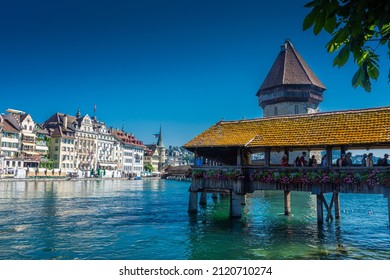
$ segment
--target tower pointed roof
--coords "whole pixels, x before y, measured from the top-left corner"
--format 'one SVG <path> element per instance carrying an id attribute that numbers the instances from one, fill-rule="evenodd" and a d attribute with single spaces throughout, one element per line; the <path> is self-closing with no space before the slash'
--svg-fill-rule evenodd
<path id="1" fill-rule="evenodd" d="M 258 96 L 262 90 L 280 86 L 289 85 L 310 85 L 315 86 L 324 90 L 326 89 L 325 87 L 310 68 L 301 56 L 295 49 L 290 41 L 286 40 L 284 44 L 281 46 L 281 50 L 269 72 L 261 86 L 257 94 Z"/>
<path id="2" fill-rule="evenodd" d="M 160 124 L 160 129 L 158 138 L 157 145 L 159 147 L 164 147 L 163 141 L 162 138 L 162 129 Z"/>

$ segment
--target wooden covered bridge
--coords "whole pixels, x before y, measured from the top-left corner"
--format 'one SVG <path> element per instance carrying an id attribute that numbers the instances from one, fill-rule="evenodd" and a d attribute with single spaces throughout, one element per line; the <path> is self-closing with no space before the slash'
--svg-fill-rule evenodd
<path id="1" fill-rule="evenodd" d="M 355 110 L 287 116 L 280 116 L 238 121 L 220 121 L 187 143 L 184 147 L 195 152 L 196 162 L 204 164 L 192 168 L 192 182 L 189 192 L 189 212 L 197 212 L 199 199 L 197 194 L 201 193 L 200 202 L 204 202 L 207 192 L 229 192 L 231 196 L 230 213 L 231 217 L 241 217 L 246 194 L 259 190 L 280 190 L 284 195 L 286 216 L 291 213 L 290 197 L 292 191 L 310 192 L 317 197 L 317 219 L 319 224 L 323 223 L 324 219 L 329 220 L 340 218 L 340 206 L 339 193 L 383 194 L 388 200 L 389 222 L 390 224 L 390 168 L 385 166 L 364 167 L 357 165 L 341 168 L 332 163 L 332 155 L 335 151 L 343 153 L 356 150 L 364 150 L 381 149 L 385 150 L 390 148 L 390 107 Z M 324 166 L 312 167 L 294 167 L 292 155 L 306 151 L 308 155 L 321 151 L 327 158 Z M 288 166 L 281 166 L 278 155 L 282 154 L 289 156 Z M 252 155 L 261 153 L 265 156 L 261 162 L 252 161 Z M 325 201 L 324 193 L 332 193 L 331 201 Z"/>

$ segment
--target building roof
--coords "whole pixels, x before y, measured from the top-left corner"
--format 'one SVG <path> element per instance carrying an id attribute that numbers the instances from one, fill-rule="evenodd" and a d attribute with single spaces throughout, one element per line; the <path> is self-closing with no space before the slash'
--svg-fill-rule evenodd
<path id="1" fill-rule="evenodd" d="M 383 145 L 390 145 L 390 107 L 376 108 L 311 114 L 280 117 L 262 118 L 249 120 L 233 121 L 222 121 L 217 123 L 184 145 L 185 148 L 192 150 L 199 147 L 296 147 L 316 147 L 350 145 L 356 146 Z"/>
<path id="2" fill-rule="evenodd" d="M 42 126 L 50 132 L 50 136 L 55 137 L 69 137 L 74 138 L 75 131 L 72 127 L 73 122 L 77 121 L 76 117 L 67 115 L 58 112 L 54 114 L 48 119 L 45 122 Z M 65 116 L 68 118 L 66 127 L 64 127 L 64 120 Z"/>
<path id="3" fill-rule="evenodd" d="M 8 121 L 6 122 L 8 122 L 13 128 L 18 130 L 19 132 L 20 128 L 20 124 L 19 119 L 16 114 L 11 113 L 9 114 L 3 115 L 3 119 Z"/>
<path id="4" fill-rule="evenodd" d="M 12 124 L 13 123 L 8 120 L 9 119 L 3 118 L 3 124 L 2 122 L 3 127 L 3 131 L 7 132 L 18 133 L 20 132 L 20 130 Z"/>
<path id="5" fill-rule="evenodd" d="M 146 147 L 145 154 L 149 156 L 151 156 L 155 153 L 157 149 L 157 145 L 155 144 L 149 144 L 145 145 Z"/>
<path id="6" fill-rule="evenodd" d="M 285 40 L 287 41 L 280 47 L 282 48 L 274 63 L 264 81 L 261 86 L 257 95 L 263 90 L 275 87 L 287 85 L 313 85 L 323 89 L 325 89 L 325 87 L 310 68 L 301 56 L 295 49 L 289 40 Z"/>
<path id="7" fill-rule="evenodd" d="M 114 128 L 111 132 L 114 136 L 114 137 L 122 142 L 122 144 L 136 146 L 141 148 L 145 148 L 145 147 L 142 141 L 138 140 L 131 134 L 126 133 L 121 130 L 114 130 Z"/>
<path id="8" fill-rule="evenodd" d="M 36 123 L 35 125 L 35 129 L 36 133 L 48 135 L 49 133 L 49 131 L 43 127 L 43 125 Z"/>

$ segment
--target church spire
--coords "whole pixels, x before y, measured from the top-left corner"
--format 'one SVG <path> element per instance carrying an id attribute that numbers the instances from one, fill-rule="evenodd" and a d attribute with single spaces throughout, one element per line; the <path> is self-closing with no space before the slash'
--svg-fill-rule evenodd
<path id="1" fill-rule="evenodd" d="M 162 129 L 160 124 L 160 130 L 158 136 L 157 146 L 160 147 L 164 147 L 163 141 L 162 138 Z"/>
<path id="2" fill-rule="evenodd" d="M 76 114 L 76 118 L 80 118 L 81 117 L 81 113 L 80 108 L 79 108 Z"/>

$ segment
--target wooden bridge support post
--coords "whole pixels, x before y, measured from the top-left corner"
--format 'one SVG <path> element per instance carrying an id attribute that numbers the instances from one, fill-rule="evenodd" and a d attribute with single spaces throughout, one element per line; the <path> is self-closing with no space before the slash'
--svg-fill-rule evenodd
<path id="1" fill-rule="evenodd" d="M 338 192 L 334 192 L 333 194 L 333 198 L 335 210 L 335 219 L 338 220 L 340 219 L 340 201 L 339 194 Z"/>
<path id="2" fill-rule="evenodd" d="M 207 193 L 205 192 L 201 192 L 200 195 L 200 199 L 199 204 L 202 205 L 207 205 Z"/>
<path id="3" fill-rule="evenodd" d="M 332 147 L 326 147 L 326 165 L 327 167 L 331 167 L 332 165 Z"/>
<path id="4" fill-rule="evenodd" d="M 384 197 L 387 198 L 388 202 L 388 216 L 389 228 L 390 226 L 390 189 L 386 187 L 382 188 L 384 189 Z"/>
<path id="5" fill-rule="evenodd" d="M 233 218 L 241 218 L 242 214 L 242 196 L 244 196 L 245 195 L 236 194 L 235 192 L 231 191 L 230 200 L 230 217 Z"/>
<path id="6" fill-rule="evenodd" d="M 323 210 L 323 194 L 321 193 L 316 195 L 317 201 L 317 221 L 318 225 L 322 225 L 324 221 Z"/>
<path id="7" fill-rule="evenodd" d="M 242 195 L 241 198 L 241 205 L 246 205 L 246 195 Z"/>
<path id="8" fill-rule="evenodd" d="M 267 146 L 264 150 L 264 157 L 265 163 L 264 161 L 265 167 L 270 167 L 271 151 L 272 150 L 268 147 Z"/>
<path id="9" fill-rule="evenodd" d="M 189 203 L 188 212 L 191 213 L 197 213 L 198 211 L 198 193 L 196 192 L 191 192 L 190 190 L 189 195 Z"/>
<path id="10" fill-rule="evenodd" d="M 284 209 L 285 207 L 284 214 L 286 215 L 290 215 L 291 213 L 291 191 L 284 191 Z"/>
<path id="11" fill-rule="evenodd" d="M 387 216 L 389 219 L 389 227 L 390 225 L 390 196 L 388 196 L 387 199 Z"/>

